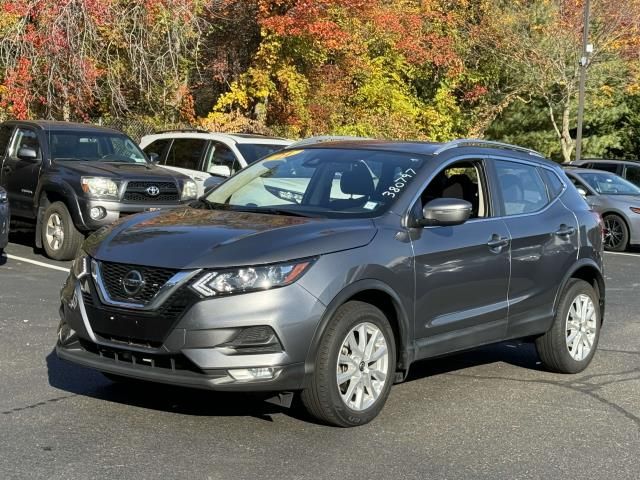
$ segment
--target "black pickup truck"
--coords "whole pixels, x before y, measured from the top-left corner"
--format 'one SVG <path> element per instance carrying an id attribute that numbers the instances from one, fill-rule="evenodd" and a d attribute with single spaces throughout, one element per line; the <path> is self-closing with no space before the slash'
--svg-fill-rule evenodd
<path id="1" fill-rule="evenodd" d="M 8 121 L 0 124 L 0 185 L 6 189 L 13 218 L 29 219 L 36 222 L 36 247 L 43 247 L 50 259 L 67 260 L 74 258 L 86 234 L 113 222 L 122 216 L 139 212 L 172 207 L 195 200 L 197 193 L 196 185 L 189 177 L 154 165 L 128 136 L 116 130 L 84 124 L 48 121 Z"/>

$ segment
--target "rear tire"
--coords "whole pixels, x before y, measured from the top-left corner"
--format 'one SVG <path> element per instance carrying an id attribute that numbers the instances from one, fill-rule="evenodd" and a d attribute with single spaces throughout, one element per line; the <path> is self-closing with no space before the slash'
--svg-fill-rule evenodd
<path id="1" fill-rule="evenodd" d="M 41 234 L 42 244 L 48 257 L 52 259 L 61 261 L 74 259 L 84 240 L 84 236 L 76 229 L 71 216 L 66 206 L 63 202 L 53 202 L 45 211 L 42 222 Z"/>
<path id="2" fill-rule="evenodd" d="M 600 309 L 599 296 L 591 285 L 583 280 L 572 278 L 567 285 L 561 297 L 552 327 L 547 333 L 536 339 L 536 345 L 539 356 L 544 366 L 551 371 L 562 373 L 577 373 L 582 371 L 588 366 L 596 352 L 602 322 Z"/>
<path id="3" fill-rule="evenodd" d="M 320 341 L 315 360 L 315 370 L 308 388 L 303 391 L 301 397 L 308 412 L 322 422 L 341 427 L 350 427 L 366 424 L 375 418 L 384 406 L 394 380 L 396 363 L 396 351 L 394 334 L 388 320 L 381 310 L 367 303 L 356 301 L 350 301 L 339 308 L 332 317 Z"/>
<path id="4" fill-rule="evenodd" d="M 605 237 L 604 248 L 609 251 L 622 252 L 627 249 L 629 241 L 629 230 L 623 218 L 615 214 L 609 214 L 604 216 L 603 220 L 606 231 L 605 232 Z"/>

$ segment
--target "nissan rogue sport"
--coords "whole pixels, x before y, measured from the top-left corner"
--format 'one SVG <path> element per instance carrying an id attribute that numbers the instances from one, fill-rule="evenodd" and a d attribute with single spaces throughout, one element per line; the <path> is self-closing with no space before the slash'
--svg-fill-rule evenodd
<path id="1" fill-rule="evenodd" d="M 460 140 L 448 143 L 358 141 L 320 143 L 286 149 L 266 157 L 229 178 L 205 198 L 171 211 L 142 213 L 100 230 L 86 240 L 63 289 L 56 351 L 60 358 L 102 371 L 112 380 L 134 379 L 215 390 L 272 392 L 287 400 L 298 391 L 308 411 L 323 422 L 340 426 L 356 426 L 371 421 L 382 409 L 393 383 L 404 380 L 412 362 L 509 339 L 522 338 L 534 341 L 542 363 L 551 371 L 576 374 L 588 366 L 596 351 L 603 317 L 605 292 L 602 268 L 602 226 L 598 214 L 593 213 L 560 168 L 535 152 L 503 144 L 473 140 Z"/>

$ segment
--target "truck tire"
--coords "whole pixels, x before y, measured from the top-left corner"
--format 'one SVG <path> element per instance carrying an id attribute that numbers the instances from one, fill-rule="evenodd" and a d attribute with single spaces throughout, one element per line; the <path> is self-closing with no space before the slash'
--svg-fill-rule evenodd
<path id="1" fill-rule="evenodd" d="M 51 259 L 60 261 L 71 260 L 75 257 L 84 239 L 82 233 L 76 229 L 71 216 L 66 206 L 63 202 L 53 202 L 45 211 L 42 222 L 41 234 L 42 244 L 47 255 Z"/>

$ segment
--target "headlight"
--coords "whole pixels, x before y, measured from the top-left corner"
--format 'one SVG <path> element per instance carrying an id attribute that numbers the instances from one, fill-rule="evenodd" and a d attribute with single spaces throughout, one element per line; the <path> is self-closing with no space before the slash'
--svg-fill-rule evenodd
<path id="1" fill-rule="evenodd" d="M 191 180 L 184 181 L 181 198 L 183 200 L 188 200 L 197 198 L 197 186 L 195 182 Z"/>
<path id="2" fill-rule="evenodd" d="M 286 286 L 294 282 L 302 276 L 313 263 L 315 259 L 307 259 L 266 266 L 252 267 L 247 267 L 217 272 L 208 272 L 201 276 L 190 287 L 204 297 L 242 293 Z"/>
<path id="3" fill-rule="evenodd" d="M 87 254 L 82 250 L 74 260 L 72 264 L 71 270 L 75 277 L 79 279 L 83 278 L 84 276 L 88 275 L 89 271 L 89 258 Z"/>
<path id="4" fill-rule="evenodd" d="M 84 192 L 96 197 L 118 199 L 118 192 L 119 188 L 117 183 L 108 178 L 100 177 L 81 177 L 81 185 Z"/>

